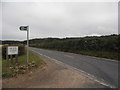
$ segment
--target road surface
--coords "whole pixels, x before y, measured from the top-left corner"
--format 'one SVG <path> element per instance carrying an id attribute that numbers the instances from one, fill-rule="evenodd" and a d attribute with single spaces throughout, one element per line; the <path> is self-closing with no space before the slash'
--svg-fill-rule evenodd
<path id="1" fill-rule="evenodd" d="M 107 59 L 99 58 L 88 56 L 76 54 L 64 52 L 56 51 L 41 49 L 29 47 L 31 48 L 29 49 L 35 52 L 43 55 L 53 59 L 54 60 L 60 61 L 61 62 L 69 66 L 70 66 L 75 69 L 79 71 L 81 71 L 88 76 L 102 84 L 103 84 L 110 87 L 118 87 L 118 62 L 116 61 L 109 60 Z"/>

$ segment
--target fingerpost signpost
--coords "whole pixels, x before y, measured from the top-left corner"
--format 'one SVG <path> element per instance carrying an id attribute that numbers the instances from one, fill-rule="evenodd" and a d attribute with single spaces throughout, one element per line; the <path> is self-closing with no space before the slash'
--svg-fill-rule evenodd
<path id="1" fill-rule="evenodd" d="M 22 31 L 27 31 L 27 64 L 29 60 L 29 26 L 21 26 L 18 28 Z"/>

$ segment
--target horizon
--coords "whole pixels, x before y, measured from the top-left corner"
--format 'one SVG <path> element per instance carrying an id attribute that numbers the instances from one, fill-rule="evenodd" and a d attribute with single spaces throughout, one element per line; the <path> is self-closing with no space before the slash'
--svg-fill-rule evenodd
<path id="1" fill-rule="evenodd" d="M 28 40 L 39 39 L 46 39 L 50 38 L 54 39 L 55 38 L 59 39 L 72 38 L 79 38 L 92 37 L 97 37 L 106 36 L 119 35 L 120 35 L 120 34 L 109 34 L 111 35 L 107 35 L 95 36 L 89 36 L 77 37 L 66 37 L 62 38 L 56 37 L 52 37 L 40 38 L 33 38 Z M 27 41 L 25 40 L 0 40 L 1 41 Z"/>

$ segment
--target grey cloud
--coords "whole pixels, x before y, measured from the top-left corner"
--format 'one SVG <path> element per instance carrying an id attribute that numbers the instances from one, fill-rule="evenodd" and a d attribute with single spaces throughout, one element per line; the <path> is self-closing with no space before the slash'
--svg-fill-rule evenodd
<path id="1" fill-rule="evenodd" d="M 107 2 L 101 3 L 94 3 L 90 2 L 83 3 L 79 2 L 77 3 L 71 2 L 61 3 L 63 2 L 54 3 L 50 3 L 46 2 L 42 3 L 24 3 L 26 2 L 21 3 L 9 2 L 5 2 L 7 3 L 3 3 L 3 22 L 2 20 L 3 26 L 3 39 L 12 39 L 21 40 L 26 39 L 26 33 L 24 32 L 22 32 L 18 29 L 20 25 L 29 25 L 30 27 L 30 38 L 34 38 L 39 37 L 39 38 L 44 37 L 78 37 L 88 35 L 101 35 L 112 34 L 116 34 L 118 33 L 117 24 L 118 16 L 117 18 L 118 12 L 117 13 L 118 6 L 117 8 L 117 3 L 113 2 L 105 3 Z"/>

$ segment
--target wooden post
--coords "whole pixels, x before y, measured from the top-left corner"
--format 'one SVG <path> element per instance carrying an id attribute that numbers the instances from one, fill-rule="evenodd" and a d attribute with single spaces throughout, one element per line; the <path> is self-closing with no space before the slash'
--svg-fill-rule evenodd
<path id="1" fill-rule="evenodd" d="M 6 59 L 9 64 L 7 65 L 10 66 L 11 62 L 10 64 L 8 52 L 8 45 L 6 48 Z"/>
<path id="2" fill-rule="evenodd" d="M 8 47 L 6 47 L 6 60 L 8 60 Z"/>
<path id="3" fill-rule="evenodd" d="M 12 55 L 10 55 L 11 63 L 12 64 L 13 64 L 13 60 Z"/>
<path id="4" fill-rule="evenodd" d="M 14 55 L 16 56 L 16 62 L 18 65 L 18 54 Z"/>

